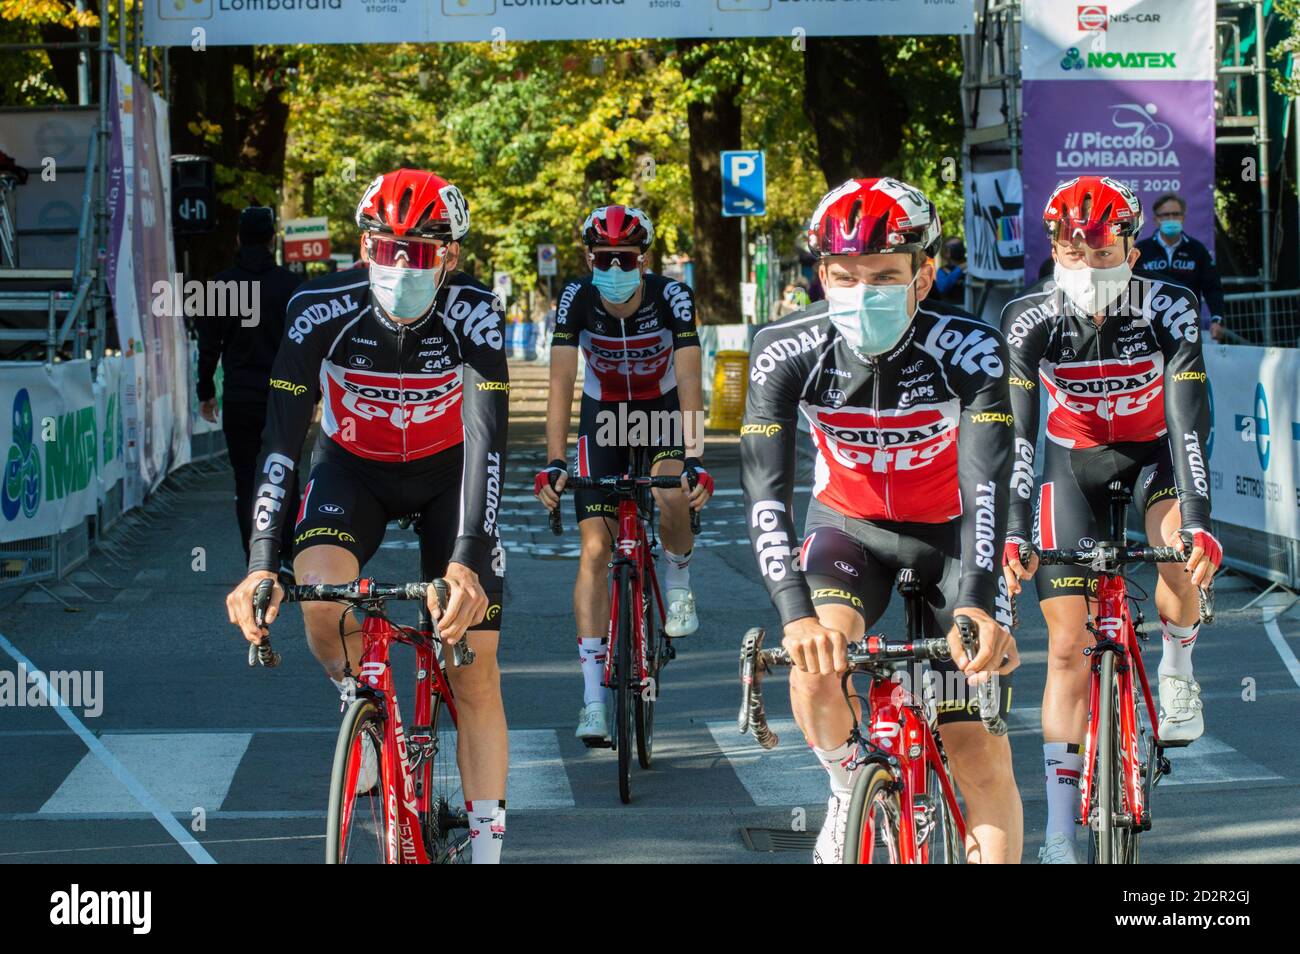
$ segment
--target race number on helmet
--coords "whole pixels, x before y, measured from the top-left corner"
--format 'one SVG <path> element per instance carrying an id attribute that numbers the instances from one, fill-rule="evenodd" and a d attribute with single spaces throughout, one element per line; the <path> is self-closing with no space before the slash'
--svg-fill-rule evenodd
<path id="1" fill-rule="evenodd" d="M 1142 221 L 1140 202 L 1135 194 L 1123 183 L 1108 177 L 1082 176 L 1059 185 L 1047 202 L 1043 217 L 1044 226 L 1052 242 L 1081 242 L 1094 249 L 1104 248 L 1123 238 L 1134 237 L 1140 232 Z"/>
<path id="2" fill-rule="evenodd" d="M 436 174 L 422 170 L 400 169 L 376 177 L 370 184 L 356 208 L 356 223 L 362 229 L 381 232 L 401 237 L 418 237 L 457 242 L 467 234 L 469 226 L 469 213 L 466 201 L 458 188 Z"/>
<path id="3" fill-rule="evenodd" d="M 807 232 L 809 249 L 819 257 L 921 251 L 932 257 L 937 253 L 942 237 L 940 221 L 935 206 L 917 189 L 898 180 L 886 177 L 849 180 L 825 195 L 812 215 Z"/>
<path id="4" fill-rule="evenodd" d="M 583 242 L 589 248 L 600 246 L 635 246 L 644 252 L 652 244 L 654 232 L 651 220 L 647 214 L 636 208 L 620 205 L 611 205 L 594 209 L 583 224 Z"/>

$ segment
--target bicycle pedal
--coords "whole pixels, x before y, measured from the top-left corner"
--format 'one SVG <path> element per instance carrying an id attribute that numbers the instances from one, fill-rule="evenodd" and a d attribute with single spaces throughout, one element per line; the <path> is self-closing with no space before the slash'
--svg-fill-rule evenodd
<path id="1" fill-rule="evenodd" d="M 1167 741 L 1163 739 L 1158 743 L 1158 749 L 1179 748 L 1185 748 L 1191 744 L 1193 740 L 1177 740 Z"/>
<path id="2" fill-rule="evenodd" d="M 605 740 L 594 738 L 584 738 L 581 740 L 586 747 L 590 749 L 600 748 L 607 749 L 613 748 L 613 742 L 609 740 Z"/>
<path id="3" fill-rule="evenodd" d="M 676 658 L 677 652 L 675 648 L 672 644 L 671 640 L 666 640 L 663 655 L 664 661 L 670 661 Z"/>

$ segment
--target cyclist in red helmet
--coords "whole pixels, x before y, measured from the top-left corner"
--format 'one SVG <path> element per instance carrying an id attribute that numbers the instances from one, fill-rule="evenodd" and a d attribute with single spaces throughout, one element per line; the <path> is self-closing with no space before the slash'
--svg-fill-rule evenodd
<path id="1" fill-rule="evenodd" d="M 1046 840 L 1039 857 L 1044 863 L 1076 863 L 1075 838 L 1089 677 L 1084 649 L 1094 642 L 1087 628 L 1088 597 L 1096 588 L 1095 576 L 1076 567 L 1021 565 L 1018 546 L 1030 540 L 1042 547 L 1089 547 L 1108 534 L 1109 484 L 1117 479 L 1134 488 L 1150 541 L 1183 549 L 1179 529 L 1191 531 L 1194 543 L 1187 565 L 1160 565 L 1155 598 L 1163 623 L 1163 653 L 1159 669 L 1160 737 L 1165 744 L 1188 744 L 1204 732 L 1200 697 L 1190 661 L 1199 621 L 1196 585 L 1208 585 L 1222 559 L 1222 548 L 1210 532 L 1210 501 L 1203 444 L 1210 420 L 1196 296 L 1183 286 L 1133 275 L 1142 216 L 1139 200 L 1125 184 L 1107 177 L 1083 176 L 1059 185 L 1047 203 L 1042 220 L 1052 241 L 1054 273 L 1006 306 L 1001 319 L 1010 354 L 1010 377 L 1016 444 L 1004 562 L 1009 585 L 1015 593 L 1034 572 L 1049 636 L 1048 670 L 1042 710 L 1048 815 Z M 1039 428 L 1040 382 L 1047 398 L 1045 457 L 1035 499 L 1035 451 Z"/>
<path id="2" fill-rule="evenodd" d="M 1008 741 L 988 734 L 981 723 L 975 690 L 967 685 L 996 679 L 1004 713 L 1010 706 L 1010 673 L 1018 664 L 1005 583 L 999 571 L 997 545 L 1006 521 L 1011 437 L 1005 346 L 998 332 L 959 310 L 930 303 L 935 276 L 931 257 L 942 235 L 935 207 L 918 189 L 891 178 L 851 179 L 824 196 L 812 216 L 807 236 L 827 298 L 757 332 L 751 345 L 749 390 L 740 440 L 746 515 L 756 559 L 784 627 L 783 645 L 795 661 L 790 683 L 794 719 L 830 777 L 831 795 L 813 861 L 840 863 L 855 764 L 848 740 L 853 723 L 840 686 L 848 642 L 859 639 L 886 609 L 898 570 L 911 567 L 923 583 L 929 635 L 948 635 L 955 663 L 935 666 L 929 675 L 943 739 L 967 807 L 969 859 L 985 862 L 1019 861 L 1023 823 Z M 800 414 L 808 422 L 817 454 L 802 546 L 794 523 L 795 456 Z M 968 659 L 952 623 L 960 612 L 979 626 L 980 652 Z M 909 687 L 919 697 L 925 690 L 918 680 Z"/>
<path id="3" fill-rule="evenodd" d="M 653 224 L 643 211 L 618 204 L 594 209 L 581 230 L 592 277 L 569 283 L 560 294 L 552 343 L 547 425 L 548 465 L 536 476 L 534 492 L 548 509 L 556 507 L 568 475 L 566 460 L 572 398 L 581 347 L 586 364 L 574 466 L 577 476 L 603 476 L 625 472 L 630 446 L 650 438 L 653 475 L 672 475 L 690 471 L 697 481 L 691 495 L 655 490 L 665 561 L 663 576 L 667 609 L 664 631 L 669 639 L 688 636 L 699 628 L 688 568 L 693 546 L 688 507 L 702 508 L 714 486 L 702 464 L 703 408 L 700 353 L 692 293 L 687 285 L 646 271 L 646 255 L 653 241 Z M 610 742 L 610 710 L 602 683 L 609 612 L 606 569 L 610 536 L 616 529 L 617 499 L 592 490 L 574 493 L 582 548 L 573 599 L 585 699 L 575 735 L 591 746 Z M 637 436 L 637 421 L 648 425 Z"/>
<path id="4" fill-rule="evenodd" d="M 465 200 L 457 187 L 431 172 L 403 168 L 374 178 L 356 209 L 366 271 L 344 270 L 309 281 L 289 300 L 286 333 L 273 365 L 268 416 L 259 463 L 248 576 L 227 598 L 229 617 L 251 642 L 261 638 L 252 613 L 252 596 L 260 581 L 277 578 L 279 529 L 290 518 L 283 503 L 318 399 L 323 405 L 315 461 L 294 520 L 294 574 L 303 583 L 342 583 L 354 580 L 379 547 L 389 520 L 415 515 L 421 532 L 421 579 L 446 578 L 451 593 L 438 625 L 448 643 L 466 638 L 478 656 L 472 666 L 448 669 L 459 713 L 458 759 L 471 820 L 473 862 L 497 862 L 503 841 L 507 740 L 496 658 L 505 564 L 496 524 L 506 460 L 508 385 L 501 307 L 492 292 L 455 271 L 470 219 Z M 341 645 L 338 609 L 326 603 L 304 603 L 308 645 L 346 700 L 356 689 L 343 670 L 361 657 L 359 627 Z M 373 788 L 379 771 L 374 751 L 366 748 L 358 791 Z M 437 597 L 430 592 L 430 611 L 438 617 Z M 276 619 L 279 588 L 267 622 Z"/>

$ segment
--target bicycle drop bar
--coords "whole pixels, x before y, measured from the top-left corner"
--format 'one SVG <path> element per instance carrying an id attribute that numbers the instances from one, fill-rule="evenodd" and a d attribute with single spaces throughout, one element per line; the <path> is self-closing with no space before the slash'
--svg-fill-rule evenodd
<path id="1" fill-rule="evenodd" d="M 977 698 L 981 719 L 986 730 L 994 736 L 1005 736 L 1009 727 L 1000 712 L 1000 699 L 995 679 L 991 678 L 978 687 Z M 971 660 L 978 652 L 978 628 L 966 615 L 958 615 L 953 618 L 967 656 Z"/>
<path id="2" fill-rule="evenodd" d="M 762 675 L 779 666 L 794 666 L 793 662 L 785 648 L 762 649 L 765 631 L 756 626 L 747 632 L 742 642 L 740 665 L 742 700 L 737 726 L 742 735 L 750 731 L 763 749 L 773 749 L 780 739 L 768 726 L 761 686 Z M 847 646 L 847 655 L 850 669 L 860 669 L 885 662 L 927 660 L 943 661 L 950 658 L 950 649 L 946 638 L 930 638 L 911 642 L 890 640 L 882 636 L 869 635 Z"/>
<path id="3" fill-rule="evenodd" d="M 630 477 L 626 476 L 586 477 L 569 477 L 563 490 L 600 490 L 628 495 L 640 488 L 669 489 L 681 489 L 681 475 L 670 476 Z M 549 512 L 548 523 L 550 530 L 556 535 L 561 535 L 563 531 L 562 520 L 559 503 L 555 508 Z M 692 508 L 690 512 L 690 525 L 693 534 L 698 534 L 700 529 L 700 513 Z"/>
<path id="4" fill-rule="evenodd" d="M 360 578 L 345 584 L 303 584 L 284 587 L 283 603 L 324 601 L 364 605 L 391 600 L 425 601 L 429 585 L 434 587 L 440 606 L 445 607 L 449 593 L 446 582 L 440 578 L 435 581 L 398 584 L 380 584 L 368 578 Z M 269 668 L 279 665 L 281 655 L 272 649 L 269 634 L 260 643 L 250 645 L 249 666 L 259 663 Z M 257 587 L 254 597 L 255 622 L 260 627 L 265 625 L 265 615 L 271 601 L 274 581 L 264 580 Z M 458 667 L 472 663 L 475 655 L 464 640 L 460 640 L 452 648 L 453 665 Z"/>

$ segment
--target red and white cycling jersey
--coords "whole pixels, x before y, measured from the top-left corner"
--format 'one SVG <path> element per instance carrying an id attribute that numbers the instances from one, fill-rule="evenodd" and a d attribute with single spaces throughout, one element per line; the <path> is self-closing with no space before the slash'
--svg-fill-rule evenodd
<path id="1" fill-rule="evenodd" d="M 1039 373 L 1049 401 L 1047 437 L 1054 442 L 1070 448 L 1085 448 L 1132 441 L 1145 442 L 1164 436 L 1166 429 L 1163 395 L 1164 357 L 1159 351 L 1148 354 L 1120 359 L 1043 363 Z"/>
<path id="2" fill-rule="evenodd" d="M 460 410 L 462 395 L 462 372 L 459 366 L 437 374 L 404 374 L 351 370 L 327 361 L 321 365 L 322 427 L 324 434 L 357 456 L 380 461 L 404 461 L 426 456 L 463 442 L 463 423 Z"/>

